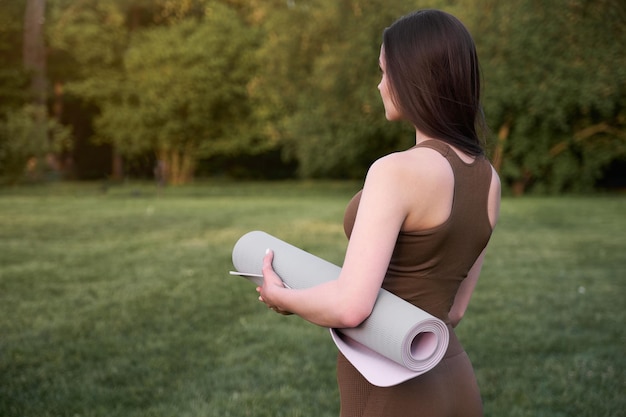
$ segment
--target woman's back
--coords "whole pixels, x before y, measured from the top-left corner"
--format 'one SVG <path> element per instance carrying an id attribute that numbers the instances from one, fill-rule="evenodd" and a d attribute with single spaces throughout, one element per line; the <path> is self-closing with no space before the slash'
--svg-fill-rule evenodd
<path id="1" fill-rule="evenodd" d="M 489 218 L 489 197 L 492 180 L 492 167 L 485 157 L 477 157 L 470 163 L 465 162 L 447 145 L 439 141 L 432 140 L 421 143 L 415 147 L 428 147 L 434 149 L 448 161 L 453 173 L 450 210 L 437 225 L 421 230 L 403 230 L 399 233 L 397 242 L 383 283 L 383 287 L 449 324 L 450 344 L 445 356 L 439 365 L 427 373 L 397 386 L 385 388 L 373 386 L 363 378 L 340 353 L 338 359 L 338 376 L 341 393 L 342 417 L 357 416 L 482 416 L 482 404 L 470 361 L 454 333 L 448 314 L 454 302 L 458 289 L 487 244 L 492 231 L 492 223 Z M 360 199 L 360 192 L 349 202 L 344 219 L 344 227 L 349 238 L 353 227 Z"/>

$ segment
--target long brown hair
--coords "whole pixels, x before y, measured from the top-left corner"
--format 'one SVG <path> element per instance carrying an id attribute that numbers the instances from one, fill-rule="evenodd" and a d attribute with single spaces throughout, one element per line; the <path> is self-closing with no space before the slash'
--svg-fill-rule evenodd
<path id="1" fill-rule="evenodd" d="M 429 9 L 418 11 L 400 18 L 384 31 L 383 36 L 386 70 L 390 81 L 392 97 L 405 118 L 424 134 L 444 141 L 472 155 L 483 155 L 482 130 L 486 128 L 480 102 L 480 73 L 478 59 L 474 42 L 466 27 L 455 17 L 442 11 Z"/>

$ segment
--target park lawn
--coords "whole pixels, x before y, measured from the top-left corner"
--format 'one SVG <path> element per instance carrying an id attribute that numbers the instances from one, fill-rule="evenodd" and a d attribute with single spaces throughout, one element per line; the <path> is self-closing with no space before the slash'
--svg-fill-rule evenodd
<path id="1" fill-rule="evenodd" d="M 0 417 L 91 416 L 289 416 L 338 416 L 338 396 L 334 371 L 336 350 L 326 331 L 294 316 L 284 317 L 271 312 L 257 301 L 253 285 L 241 278 L 229 276 L 231 250 L 238 237 L 251 230 L 263 230 L 340 265 L 346 243 L 341 222 L 346 203 L 360 185 L 352 182 L 306 182 L 238 183 L 217 182 L 157 190 L 150 184 L 125 184 L 105 188 L 96 184 L 61 184 L 0 189 Z M 473 361 L 485 403 L 486 417 L 621 416 L 626 408 L 624 306 L 626 275 L 626 196 L 587 196 L 551 198 L 504 198 L 500 223 L 492 240 L 479 284 L 458 333 Z"/>

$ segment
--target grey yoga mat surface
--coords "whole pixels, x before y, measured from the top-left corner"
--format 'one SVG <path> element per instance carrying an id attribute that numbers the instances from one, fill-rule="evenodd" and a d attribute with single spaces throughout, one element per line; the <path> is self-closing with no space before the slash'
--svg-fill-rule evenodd
<path id="1" fill-rule="evenodd" d="M 389 292 L 381 288 L 371 315 L 356 328 L 330 329 L 332 338 L 339 349 L 369 382 L 378 386 L 392 386 L 424 373 L 436 366 L 445 354 L 449 339 L 448 330 L 444 322 Z M 233 265 L 237 271 L 257 284 L 262 283 L 262 265 L 266 250 L 271 249 L 274 253 L 273 268 L 287 286 L 293 289 L 303 289 L 338 278 L 341 268 L 336 265 L 261 231 L 252 231 L 241 237 L 234 246 L 232 254 Z"/>

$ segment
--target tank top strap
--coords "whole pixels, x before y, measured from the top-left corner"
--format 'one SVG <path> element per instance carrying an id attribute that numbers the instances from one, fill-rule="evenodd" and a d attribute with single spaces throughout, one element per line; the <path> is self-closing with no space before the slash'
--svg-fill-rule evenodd
<path id="1" fill-rule="evenodd" d="M 454 153 L 449 145 L 441 141 L 437 140 L 427 140 L 415 145 L 414 148 L 424 147 L 433 149 L 439 152 L 443 156 L 447 159 L 450 152 Z"/>

